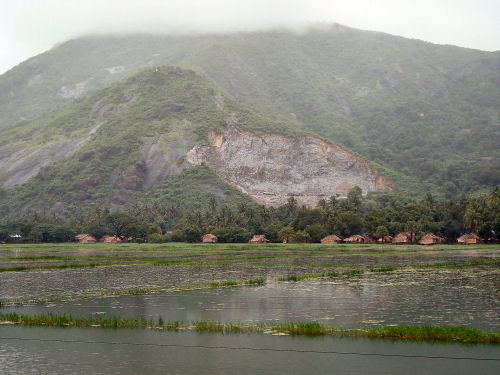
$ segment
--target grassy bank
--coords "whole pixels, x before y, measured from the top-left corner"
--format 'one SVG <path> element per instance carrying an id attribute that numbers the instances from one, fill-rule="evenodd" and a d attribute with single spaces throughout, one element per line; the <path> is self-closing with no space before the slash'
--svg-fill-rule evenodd
<path id="1" fill-rule="evenodd" d="M 325 325 L 313 322 L 264 323 L 260 324 L 225 323 L 209 321 L 196 321 L 184 322 L 180 321 L 164 322 L 160 316 L 157 320 L 142 318 L 105 317 L 98 316 L 84 317 L 74 317 L 70 315 L 21 315 L 14 313 L 0 314 L 0 324 L 18 324 L 28 326 L 124 328 L 144 328 L 174 331 L 191 330 L 191 331 L 229 334 L 242 333 L 259 333 L 279 335 L 331 336 L 342 337 L 356 337 L 388 339 L 415 341 L 427 341 L 473 343 L 500 344 L 500 332 L 489 332 L 462 327 L 432 326 L 395 326 L 363 327 L 356 329 L 349 329 Z"/>

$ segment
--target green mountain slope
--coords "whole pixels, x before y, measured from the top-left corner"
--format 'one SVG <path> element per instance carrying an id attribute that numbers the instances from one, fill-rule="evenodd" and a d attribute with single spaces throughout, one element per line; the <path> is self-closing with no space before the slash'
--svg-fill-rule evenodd
<path id="1" fill-rule="evenodd" d="M 207 140 L 208 130 L 224 130 L 232 121 L 236 121 L 239 127 L 257 132 L 269 131 L 294 135 L 299 134 L 283 122 L 270 119 L 220 94 L 201 77 L 192 71 L 162 67 L 154 69 L 150 68 L 95 93 L 68 106 L 64 110 L 46 116 L 24 126 L 4 129 L 0 135 L 7 142 L 3 147 L 4 154 L 15 155 L 18 160 L 10 163 L 11 170 L 20 171 L 32 170 L 32 177 L 23 182 L 27 175 L 5 172 L 2 177 L 16 187 L 0 192 L 0 212 L 4 215 L 15 215 L 24 209 L 49 210 L 58 213 L 87 213 L 97 207 L 109 207 L 113 209 L 159 200 L 173 209 L 189 209 L 208 205 L 211 200 L 225 201 L 230 204 L 251 199 L 224 183 L 204 166 L 187 168 L 186 152 L 196 144 Z M 66 147 L 67 153 L 55 161 L 53 145 Z"/>
<path id="2" fill-rule="evenodd" d="M 271 117 L 284 120 L 297 130 L 302 130 L 355 151 L 391 176 L 403 191 L 420 194 L 427 190 L 446 195 L 477 191 L 500 183 L 500 52 L 490 53 L 449 46 L 443 46 L 377 33 L 360 31 L 336 25 L 327 28 L 300 34 L 280 32 L 241 33 L 228 35 L 88 37 L 70 41 L 25 62 L 0 77 L 0 127 L 15 128 L 15 134 L 23 128 L 36 126 L 21 118 L 34 118 L 48 111 L 63 107 L 78 97 L 82 97 L 145 66 L 176 65 L 193 69 L 208 79 L 227 94 Z"/>

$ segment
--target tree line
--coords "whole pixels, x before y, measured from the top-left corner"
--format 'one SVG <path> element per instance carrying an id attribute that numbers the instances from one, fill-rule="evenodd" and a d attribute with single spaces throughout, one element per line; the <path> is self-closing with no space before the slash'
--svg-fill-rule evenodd
<path id="1" fill-rule="evenodd" d="M 472 232 L 484 238 L 500 239 L 500 186 L 495 186 L 488 195 L 477 197 L 468 196 L 448 199 L 438 199 L 429 193 L 419 200 L 412 200 L 395 194 L 373 193 L 365 197 L 358 186 L 350 190 L 346 199 L 329 198 L 320 200 L 316 208 L 300 206 L 294 197 L 290 197 L 285 205 L 278 207 L 268 207 L 243 200 L 235 206 L 225 204 L 214 197 L 201 209 L 184 211 L 179 207 L 173 213 L 160 204 L 150 205 L 136 205 L 123 212 L 111 212 L 107 209 L 96 209 L 93 214 L 85 217 L 75 215 L 67 219 L 56 215 L 31 211 L 24 212 L 16 219 L 4 219 L 0 224 L 0 241 L 10 241 L 15 234 L 24 242 L 61 242 L 72 241 L 77 233 L 89 233 L 97 239 L 105 235 L 113 235 L 122 238 L 132 238 L 138 242 L 200 242 L 202 234 L 211 233 L 218 237 L 219 242 L 246 242 L 255 234 L 264 234 L 270 242 L 280 242 L 285 238 L 295 242 L 318 242 L 327 235 L 334 234 L 344 238 L 354 234 L 365 234 L 378 238 L 403 232 L 412 232 L 417 239 L 427 233 L 433 233 L 453 242 L 462 234 Z"/>

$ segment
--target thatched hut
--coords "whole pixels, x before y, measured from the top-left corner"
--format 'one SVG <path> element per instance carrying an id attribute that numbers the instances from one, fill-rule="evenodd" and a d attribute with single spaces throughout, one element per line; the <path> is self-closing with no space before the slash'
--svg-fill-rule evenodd
<path id="1" fill-rule="evenodd" d="M 75 238 L 79 243 L 83 244 L 96 243 L 97 241 L 92 235 L 88 234 L 79 234 L 75 236 Z"/>
<path id="2" fill-rule="evenodd" d="M 214 235 L 209 233 L 202 236 L 202 242 L 205 243 L 216 243 L 218 242 L 218 238 Z"/>
<path id="3" fill-rule="evenodd" d="M 412 236 L 410 232 L 401 232 L 394 236 L 393 240 L 392 241 L 393 244 L 412 244 Z"/>
<path id="4" fill-rule="evenodd" d="M 445 239 L 436 235 L 433 234 L 433 233 L 430 233 L 426 234 L 417 242 L 422 245 L 427 245 L 440 244 L 445 243 Z"/>
<path id="5" fill-rule="evenodd" d="M 364 243 L 364 237 L 360 235 L 354 235 L 344 239 L 343 242 L 348 243 L 353 243 L 360 244 Z"/>
<path id="6" fill-rule="evenodd" d="M 479 244 L 484 242 L 484 240 L 480 237 L 473 233 L 467 233 L 469 234 L 465 234 L 458 238 L 457 241 L 460 244 Z"/>
<path id="7" fill-rule="evenodd" d="M 361 236 L 363 237 L 363 243 L 366 244 L 375 244 L 376 242 L 376 240 L 372 237 L 368 235 Z"/>
<path id="8" fill-rule="evenodd" d="M 392 243 L 393 237 L 389 235 L 390 236 L 384 236 L 377 239 L 377 242 L 380 243 Z"/>
<path id="9" fill-rule="evenodd" d="M 111 236 L 105 235 L 99 240 L 100 242 L 109 243 L 118 243 L 122 242 L 121 238 L 115 235 L 116 236 Z"/>
<path id="10" fill-rule="evenodd" d="M 320 240 L 322 244 L 338 244 L 342 242 L 342 239 L 339 237 L 335 235 L 329 235 Z"/>
<path id="11" fill-rule="evenodd" d="M 249 243 L 267 243 L 270 241 L 264 236 L 266 235 L 255 235 L 250 239 Z"/>

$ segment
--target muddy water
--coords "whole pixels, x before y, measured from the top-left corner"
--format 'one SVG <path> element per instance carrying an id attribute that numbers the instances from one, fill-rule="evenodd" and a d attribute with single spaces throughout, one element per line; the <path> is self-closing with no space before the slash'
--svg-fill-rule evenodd
<path id="1" fill-rule="evenodd" d="M 0 330 L 0 367 L 2 374 L 198 374 L 376 374 L 498 374 L 500 370 L 500 358 L 497 346 L 446 344 L 411 343 L 361 339 L 316 338 L 260 335 L 230 335 L 163 332 L 139 329 L 100 329 L 50 328 L 36 327 L 30 328 L 2 326 Z M 416 358 L 410 356 L 456 357 L 499 359 L 494 361 L 442 358 Z M 379 356 L 388 354 L 401 356 Z M 362 355 L 352 353 L 373 354 Z"/>
<path id="2" fill-rule="evenodd" d="M 500 272 L 487 269 L 472 269 L 467 271 L 456 270 L 401 271 L 386 273 L 376 273 L 325 280 L 269 283 L 260 287 L 242 287 L 206 290 L 181 291 L 157 294 L 76 300 L 67 302 L 47 303 L 8 308 L 2 310 L 33 314 L 70 314 L 74 316 L 89 316 L 94 315 L 136 317 L 151 317 L 156 320 L 160 315 L 164 321 L 207 320 L 233 322 L 314 321 L 336 326 L 351 327 L 398 324 L 419 325 L 457 325 L 496 331 L 500 330 Z"/>

